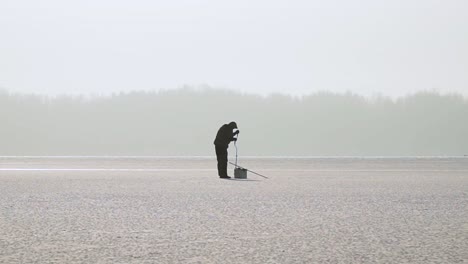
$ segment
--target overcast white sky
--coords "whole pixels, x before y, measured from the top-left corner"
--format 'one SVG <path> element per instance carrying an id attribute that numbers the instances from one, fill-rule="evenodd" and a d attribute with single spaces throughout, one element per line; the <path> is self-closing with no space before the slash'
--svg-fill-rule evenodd
<path id="1" fill-rule="evenodd" d="M 365 95 L 383 94 L 397 96 L 421 90 L 435 90 L 443 92 L 460 92 L 468 96 L 468 1 L 462 0 L 330 0 L 324 1 L 302 0 L 243 0 L 229 1 L 215 0 L 169 1 L 147 0 L 84 0 L 76 1 L 54 0 L 0 0 L 0 87 L 19 92 L 62 93 L 106 93 L 125 90 L 151 90 L 176 88 L 185 85 L 207 85 L 256 93 L 278 92 L 300 94 L 324 90 L 340 92 L 348 90 Z"/>

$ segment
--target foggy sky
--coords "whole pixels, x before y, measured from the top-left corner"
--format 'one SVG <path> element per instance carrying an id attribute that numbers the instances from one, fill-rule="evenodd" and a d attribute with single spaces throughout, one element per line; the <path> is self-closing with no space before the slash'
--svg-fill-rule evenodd
<path id="1" fill-rule="evenodd" d="M 0 8 L 0 86 L 14 92 L 67 93 L 108 93 L 116 91 L 169 89 L 187 85 L 207 85 L 256 93 L 280 92 L 294 94 L 312 93 L 321 90 L 340 92 L 348 90 L 365 95 L 381 94 L 396 96 L 423 90 L 468 93 L 468 2 L 452 0 L 438 1 L 433 0 L 391 1 L 368 0 L 352 1 L 280 1 L 264 0 L 212 1 L 88 0 L 74 1 L 52 0 L 1 0 Z"/>

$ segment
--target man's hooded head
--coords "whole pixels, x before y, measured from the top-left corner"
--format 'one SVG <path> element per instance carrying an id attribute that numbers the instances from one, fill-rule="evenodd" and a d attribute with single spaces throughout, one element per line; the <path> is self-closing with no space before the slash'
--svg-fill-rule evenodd
<path id="1" fill-rule="evenodd" d="M 233 129 L 237 129 L 238 128 L 236 122 L 232 121 L 234 122 L 230 122 L 228 125 L 229 127 Z"/>

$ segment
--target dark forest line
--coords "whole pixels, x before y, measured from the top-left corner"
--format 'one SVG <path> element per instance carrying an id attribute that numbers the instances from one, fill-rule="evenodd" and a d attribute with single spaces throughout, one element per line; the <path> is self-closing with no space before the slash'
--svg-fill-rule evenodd
<path id="1" fill-rule="evenodd" d="M 199 90 L 185 88 L 158 92 L 131 92 L 91 98 L 72 96 L 49 97 L 36 95 L 13 94 L 0 90 L 0 155 L 210 155 L 214 154 L 213 140 L 219 126 L 233 120 L 237 122 L 241 131 L 238 146 L 241 155 L 348 156 L 362 156 L 461 155 L 468 154 L 468 101 L 461 94 L 443 95 L 432 92 L 423 92 L 393 100 L 384 96 L 371 99 L 350 93 L 340 94 L 321 92 L 298 98 L 277 94 L 264 97 L 224 90 L 207 89 Z"/>

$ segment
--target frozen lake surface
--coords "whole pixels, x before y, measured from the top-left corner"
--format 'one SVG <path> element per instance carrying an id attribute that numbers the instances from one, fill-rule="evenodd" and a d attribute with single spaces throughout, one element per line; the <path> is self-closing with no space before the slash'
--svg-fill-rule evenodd
<path id="1" fill-rule="evenodd" d="M 215 159 L 202 157 L 186 158 L 127 157 L 0 157 L 0 263 L 468 263 L 468 158 L 249 158 L 240 160 L 241 165 L 271 177 L 266 179 L 248 173 L 248 180 L 222 180 L 217 177 Z"/>

